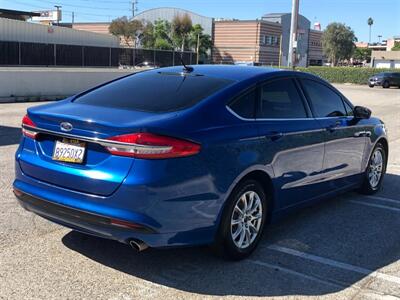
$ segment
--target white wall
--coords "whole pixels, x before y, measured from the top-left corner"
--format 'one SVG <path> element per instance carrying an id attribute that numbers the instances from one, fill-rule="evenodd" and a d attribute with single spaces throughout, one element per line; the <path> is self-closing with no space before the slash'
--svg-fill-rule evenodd
<path id="1" fill-rule="evenodd" d="M 0 68 L 0 102 L 25 101 L 33 101 L 61 99 L 88 89 L 97 85 L 131 73 L 134 71 L 112 69 L 90 68 L 32 68 L 10 67 L 8 68 Z"/>
<path id="2" fill-rule="evenodd" d="M 50 26 L 28 22 L 2 18 L 0 18 L 0 41 L 32 42 L 37 43 L 62 44 L 105 47 L 119 47 L 119 38 L 111 35 L 90 32 L 63 27 L 54 26 Z"/>

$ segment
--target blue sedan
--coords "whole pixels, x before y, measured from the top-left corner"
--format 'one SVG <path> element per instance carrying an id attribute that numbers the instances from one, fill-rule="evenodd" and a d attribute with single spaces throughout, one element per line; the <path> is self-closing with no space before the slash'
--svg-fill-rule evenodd
<path id="1" fill-rule="evenodd" d="M 365 107 L 355 106 L 333 86 L 319 78 L 305 73 L 257 67 L 223 66 L 204 66 L 172 67 L 146 71 L 123 77 L 58 102 L 30 108 L 22 122 L 23 137 L 16 154 L 14 193 L 23 207 L 49 220 L 81 232 L 127 243 L 139 251 L 151 247 L 212 245 L 216 252 L 230 259 L 241 259 L 249 255 L 259 243 L 265 224 L 278 219 L 293 210 L 340 193 L 356 189 L 362 193 L 371 194 L 379 190 L 386 170 L 388 151 L 388 143 L 384 122 L 371 116 L 371 111 Z"/>

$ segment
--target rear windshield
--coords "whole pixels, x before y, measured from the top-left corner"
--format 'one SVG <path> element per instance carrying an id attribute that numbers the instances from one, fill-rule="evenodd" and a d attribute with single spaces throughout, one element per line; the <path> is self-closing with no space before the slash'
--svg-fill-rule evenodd
<path id="1" fill-rule="evenodd" d="M 75 99 L 74 102 L 78 103 L 115 108 L 153 112 L 163 112 L 180 110 L 191 106 L 230 84 L 233 81 L 193 74 L 187 74 L 183 75 L 176 73 L 146 72 L 138 73 L 134 75 L 123 78 L 84 94 Z"/>

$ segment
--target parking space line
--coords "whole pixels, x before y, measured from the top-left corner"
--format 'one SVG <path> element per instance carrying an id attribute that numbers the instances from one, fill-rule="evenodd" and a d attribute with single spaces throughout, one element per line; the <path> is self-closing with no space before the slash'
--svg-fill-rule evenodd
<path id="1" fill-rule="evenodd" d="M 400 285 L 400 277 L 390 275 L 360 267 L 345 263 L 326 258 L 311 254 L 288 248 L 274 244 L 267 247 L 268 249 L 277 251 L 283 253 L 309 260 L 341 269 L 358 273 L 360 274 L 377 278 L 393 283 Z"/>
<path id="2" fill-rule="evenodd" d="M 384 209 L 393 211 L 398 212 L 400 212 L 400 208 L 391 207 L 384 205 L 377 204 L 371 203 L 366 202 L 357 200 L 350 200 L 349 202 L 357 204 L 359 204 L 372 207 Z"/>
<path id="3" fill-rule="evenodd" d="M 345 285 L 342 285 L 328 281 L 319 278 L 314 276 L 308 275 L 289 269 L 276 265 L 271 264 L 257 260 L 248 259 L 247 261 L 253 264 L 265 267 L 272 269 L 278 270 L 285 273 L 303 278 L 312 281 L 331 286 L 338 289 L 342 289 L 346 287 Z"/>
<path id="4" fill-rule="evenodd" d="M 385 202 L 397 204 L 400 204 L 400 200 L 396 200 L 384 197 L 379 196 L 375 196 L 370 195 L 366 196 L 368 198 L 378 200 Z"/>

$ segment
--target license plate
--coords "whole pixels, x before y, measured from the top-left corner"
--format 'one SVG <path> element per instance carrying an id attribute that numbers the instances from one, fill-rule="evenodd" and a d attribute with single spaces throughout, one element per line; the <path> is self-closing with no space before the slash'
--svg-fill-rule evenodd
<path id="1" fill-rule="evenodd" d="M 64 139 L 61 141 L 56 141 L 53 153 L 52 159 L 54 160 L 73 163 L 82 163 L 84 158 L 85 150 L 85 143 L 77 140 L 69 139 Z"/>

